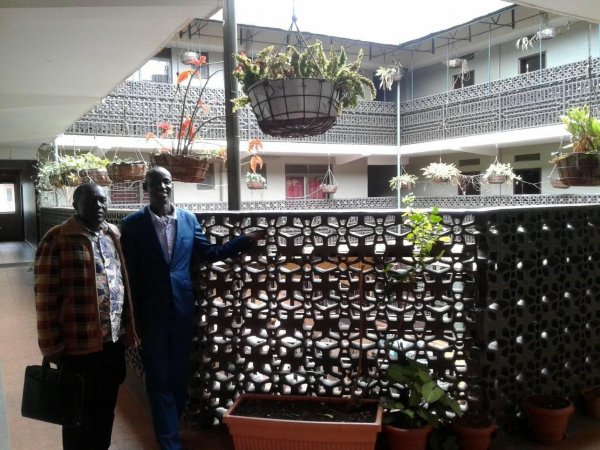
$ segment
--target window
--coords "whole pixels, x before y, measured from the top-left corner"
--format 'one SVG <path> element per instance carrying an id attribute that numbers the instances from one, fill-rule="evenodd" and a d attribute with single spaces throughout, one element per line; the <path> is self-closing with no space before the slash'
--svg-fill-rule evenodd
<path id="1" fill-rule="evenodd" d="M 286 199 L 322 199 L 326 198 L 326 194 L 319 189 L 321 183 L 327 172 L 327 165 L 290 165 L 285 167 L 286 181 Z"/>
<path id="2" fill-rule="evenodd" d="M 465 73 L 466 74 L 461 74 L 453 75 L 453 89 L 458 89 L 474 85 L 475 84 L 474 77 L 474 70 L 472 70 Z"/>
<path id="3" fill-rule="evenodd" d="M 522 180 L 513 179 L 513 191 L 515 195 L 530 194 L 541 194 L 541 168 L 534 168 L 532 169 L 515 169 L 514 171 L 515 175 L 520 176 Z"/>
<path id="4" fill-rule="evenodd" d="M 15 193 L 14 191 L 15 187 L 14 183 L 0 183 L 0 213 L 12 213 L 16 212 Z"/>
<path id="5" fill-rule="evenodd" d="M 521 74 L 539 70 L 541 61 L 542 70 L 546 68 L 546 53 L 542 52 L 540 59 L 540 54 L 537 54 L 522 58 L 519 59 L 519 73 Z"/>
<path id="6" fill-rule="evenodd" d="M 170 49 L 164 49 L 148 61 L 137 71 L 128 78 L 129 81 L 150 81 L 166 83 L 171 82 L 171 53 Z"/>

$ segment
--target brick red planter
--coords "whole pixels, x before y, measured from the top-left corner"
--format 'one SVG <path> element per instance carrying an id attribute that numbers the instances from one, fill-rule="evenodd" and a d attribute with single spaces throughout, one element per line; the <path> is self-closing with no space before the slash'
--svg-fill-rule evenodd
<path id="1" fill-rule="evenodd" d="M 371 423 L 339 422 L 323 422 L 295 420 L 287 420 L 242 416 L 236 415 L 236 409 L 247 399 L 258 399 L 265 402 L 271 399 L 279 401 L 307 403 L 310 412 L 311 405 L 320 402 L 347 403 L 347 399 L 332 397 L 317 397 L 286 395 L 242 394 L 223 416 L 223 421 L 228 427 L 234 442 L 235 450 L 263 450 L 267 449 L 288 450 L 373 450 L 381 427 L 383 408 L 378 406 L 375 421 Z M 362 400 L 366 403 L 377 403 L 377 400 Z"/>

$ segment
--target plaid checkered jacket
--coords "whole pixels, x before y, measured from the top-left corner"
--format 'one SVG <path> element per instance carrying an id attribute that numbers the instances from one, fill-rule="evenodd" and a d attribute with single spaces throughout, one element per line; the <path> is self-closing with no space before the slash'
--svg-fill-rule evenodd
<path id="1" fill-rule="evenodd" d="M 101 351 L 103 344 L 99 315 L 94 255 L 92 245 L 87 231 L 73 215 L 60 225 L 56 226 L 49 230 L 39 243 L 34 264 L 34 285 L 37 319 L 38 341 L 43 356 L 51 355 L 63 351 L 69 355 L 78 355 Z M 125 329 L 123 340 L 127 346 L 137 341 L 134 329 L 131 297 L 125 263 L 120 243 L 120 232 L 114 225 L 108 224 L 108 234 L 112 237 L 120 259 L 125 290 L 125 299 L 122 318 Z"/>

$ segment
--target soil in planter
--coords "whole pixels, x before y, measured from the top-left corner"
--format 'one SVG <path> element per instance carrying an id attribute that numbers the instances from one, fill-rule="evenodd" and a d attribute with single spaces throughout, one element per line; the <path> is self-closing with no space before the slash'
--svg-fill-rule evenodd
<path id="1" fill-rule="evenodd" d="M 373 423 L 376 419 L 377 407 L 376 403 L 365 404 L 356 410 L 347 411 L 347 404 L 344 402 L 340 403 L 320 402 L 296 402 L 273 400 L 247 399 L 236 408 L 235 415 L 239 416 L 264 418 L 286 420 L 295 420 L 319 422 L 342 422 L 365 423 Z"/>

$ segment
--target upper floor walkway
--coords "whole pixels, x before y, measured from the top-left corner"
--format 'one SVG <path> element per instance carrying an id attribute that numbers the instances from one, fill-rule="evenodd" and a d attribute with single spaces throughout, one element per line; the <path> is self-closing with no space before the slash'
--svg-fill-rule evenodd
<path id="1" fill-rule="evenodd" d="M 561 124 L 559 117 L 569 107 L 586 103 L 591 105 L 593 114 L 600 114 L 600 101 L 598 97 L 600 74 L 600 58 L 591 59 L 541 70 L 402 102 L 400 114 L 401 141 L 404 145 Z M 103 102 L 86 114 L 65 131 L 65 135 L 77 135 L 143 137 L 150 131 L 158 134 L 157 123 L 161 121 L 175 121 L 181 110 L 173 102 L 176 86 L 166 83 L 126 81 L 118 86 Z M 372 146 L 395 146 L 397 137 L 397 116 L 395 102 L 362 101 L 356 109 L 346 111 L 339 117 L 335 126 L 324 134 L 294 141 L 321 144 L 367 145 Z M 224 141 L 226 137 L 225 118 L 225 97 L 223 89 L 205 89 L 203 100 L 219 118 L 205 125 L 202 135 L 203 139 Z M 240 113 L 240 138 L 246 140 L 258 137 L 266 141 L 281 141 L 281 139 L 262 134 L 250 109 L 245 107 Z"/>

